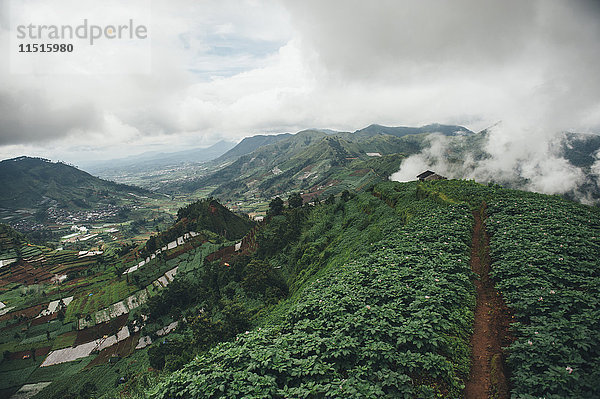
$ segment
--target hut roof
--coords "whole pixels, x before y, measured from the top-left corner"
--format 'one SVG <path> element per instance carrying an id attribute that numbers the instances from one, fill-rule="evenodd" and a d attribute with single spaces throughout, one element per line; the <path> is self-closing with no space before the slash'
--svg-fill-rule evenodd
<path id="1" fill-rule="evenodd" d="M 430 170 L 426 170 L 428 171 L 423 172 L 416 177 L 419 179 L 423 179 L 431 175 L 435 174 L 436 173 Z"/>

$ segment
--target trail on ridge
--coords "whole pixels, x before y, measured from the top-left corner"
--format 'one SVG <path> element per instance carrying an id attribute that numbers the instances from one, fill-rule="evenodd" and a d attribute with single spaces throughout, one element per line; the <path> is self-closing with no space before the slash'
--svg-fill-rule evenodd
<path id="1" fill-rule="evenodd" d="M 486 232 L 483 220 L 485 216 L 485 205 L 478 211 L 473 211 L 474 221 L 470 262 L 472 270 L 479 276 L 474 282 L 476 287 L 477 299 L 474 317 L 474 332 L 470 342 L 472 349 L 472 363 L 469 379 L 466 383 L 464 394 L 465 399 L 474 399 L 491 398 L 500 399 L 509 398 L 508 376 L 504 366 L 505 362 L 504 355 L 502 348 L 510 343 L 509 325 L 511 318 L 509 311 L 489 277 L 490 266 L 489 245 L 489 237 Z"/>

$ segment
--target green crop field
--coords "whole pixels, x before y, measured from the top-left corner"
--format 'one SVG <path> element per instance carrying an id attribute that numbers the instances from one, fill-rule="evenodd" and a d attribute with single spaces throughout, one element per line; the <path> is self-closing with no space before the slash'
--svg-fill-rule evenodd
<path id="1" fill-rule="evenodd" d="M 19 245 L 19 253 L 45 257 L 48 267 L 76 271 L 65 284 L 5 285 L 0 300 L 26 314 L 14 313 L 0 321 L 0 350 L 9 352 L 0 366 L 0 393 L 13 392 L 22 384 L 53 381 L 34 398 L 81 397 L 219 398 L 223 397 L 462 398 L 471 378 L 477 279 L 482 279 L 472 271 L 472 248 L 489 254 L 490 276 L 509 310 L 494 309 L 510 319 L 510 340 L 504 349 L 510 394 L 516 398 L 591 398 L 600 395 L 600 263 L 600 210 L 560 198 L 456 180 L 402 183 L 376 183 L 397 160 L 396 156 L 352 159 L 339 155 L 352 168 L 331 169 L 328 177 L 337 181 L 331 192 L 348 189 L 336 197 L 324 197 L 315 206 L 302 204 L 300 195 L 289 192 L 289 202 L 254 203 L 269 214 L 264 224 L 253 224 L 230 213 L 213 199 L 190 204 L 177 213 L 177 222 L 144 244 L 127 246 L 120 254 L 80 259 L 75 252 Z M 85 358 L 39 369 L 42 358 L 16 360 L 14 353 L 39 348 L 63 349 L 114 333 L 125 324 L 145 326 L 135 336 L 151 336 L 152 344 L 123 358 L 110 358 L 116 346 L 106 352 L 81 352 Z M 121 272 L 190 229 L 201 235 L 162 254 L 126 276 Z M 35 317 L 51 300 L 75 296 L 61 316 L 35 321 Z M 137 300 L 130 313 L 115 319 L 112 305 L 136 293 Z M 293 173 L 316 173 L 328 163 L 321 159 L 314 167 Z M 75 331 L 75 320 L 89 318 L 89 329 Z M 471 248 L 482 228 L 488 232 L 481 247 Z M 326 151 L 352 151 L 350 143 L 341 149 L 332 141 Z M 173 281 L 161 277 L 176 266 L 179 270 Z M 235 252 L 232 246 L 247 232 L 242 250 Z M 0 240 L 12 245 L 10 230 Z M 174 332 L 162 335 L 169 324 Z M 97 317 L 94 312 L 110 309 Z M 288 162 L 295 171 L 295 159 Z M 112 317 L 111 323 L 98 323 Z"/>

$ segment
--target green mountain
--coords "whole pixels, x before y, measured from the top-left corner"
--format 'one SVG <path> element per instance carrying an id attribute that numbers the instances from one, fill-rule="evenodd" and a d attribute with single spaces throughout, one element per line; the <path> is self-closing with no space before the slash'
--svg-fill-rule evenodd
<path id="1" fill-rule="evenodd" d="M 473 134 L 473 132 L 466 128 L 461 126 L 434 124 L 432 124 L 420 127 L 391 127 L 373 124 L 365 128 L 356 131 L 354 135 L 366 135 L 385 134 L 400 137 L 425 133 L 440 133 L 448 136 Z"/>
<path id="2" fill-rule="evenodd" d="M 275 143 L 291 136 L 291 134 L 285 133 L 286 134 L 268 135 L 257 135 L 245 138 L 234 147 L 216 159 L 216 162 L 222 162 L 234 159 L 252 152 L 260 147 Z"/>
<path id="3" fill-rule="evenodd" d="M 230 200 L 245 198 L 269 198 L 274 195 L 294 190 L 301 191 L 310 197 L 327 195 L 340 192 L 346 189 L 361 189 L 386 178 L 398 169 L 399 161 L 395 166 L 390 163 L 390 155 L 396 161 L 407 155 L 421 151 L 425 143 L 425 138 L 429 133 L 438 132 L 448 135 L 473 135 L 469 130 L 459 126 L 431 125 L 415 128 L 372 125 L 353 133 L 318 130 L 305 130 L 292 135 L 276 135 L 275 142 L 259 146 L 250 152 L 246 153 L 253 146 L 244 145 L 240 148 L 236 147 L 229 152 L 231 156 L 244 153 L 232 162 L 220 167 L 215 171 L 197 179 L 182 184 L 178 183 L 166 187 L 169 192 L 192 192 L 209 188 L 211 195 Z M 247 140 L 254 144 L 270 136 L 258 136 L 257 140 Z"/>
<path id="4" fill-rule="evenodd" d="M 139 195 L 147 195 L 148 191 L 138 188 L 124 185 L 100 179 L 69 165 L 40 158 L 22 157 L 0 161 L 0 184 L 3 188 L 0 194 L 0 207 L 9 209 L 32 208 L 54 205 L 64 208 L 83 209 L 90 208 L 101 202 L 113 203 L 116 199 L 133 193 Z"/>

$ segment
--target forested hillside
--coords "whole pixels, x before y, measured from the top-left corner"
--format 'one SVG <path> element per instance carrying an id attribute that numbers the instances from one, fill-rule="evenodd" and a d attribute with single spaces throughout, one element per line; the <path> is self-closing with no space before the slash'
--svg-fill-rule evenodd
<path id="1" fill-rule="evenodd" d="M 218 398 L 310 397 L 471 398 L 474 380 L 495 397 L 596 397 L 600 392 L 596 383 L 600 375 L 599 297 L 600 291 L 600 211 L 596 208 L 577 204 L 558 197 L 511 190 L 466 181 L 451 180 L 434 182 L 380 183 L 357 194 L 349 191 L 307 204 L 297 192 L 284 200 L 272 199 L 265 223 L 253 226 L 212 199 L 199 201 L 179 209 L 177 222 L 146 245 L 112 259 L 90 258 L 89 277 L 80 266 L 89 259 L 67 251 L 57 252 L 25 245 L 29 259 L 43 254 L 48 264 L 80 270 L 71 285 L 48 291 L 47 301 L 69 300 L 63 307 L 47 305 L 40 294 L 27 300 L 4 294 L 9 306 L 18 305 L 1 319 L 3 348 L 12 348 L 0 367 L 4 392 L 13 392 L 22 384 L 41 384 L 36 399 L 82 397 Z M 479 348 L 479 283 L 489 277 L 473 266 L 488 261 L 491 288 L 506 305 L 488 304 L 483 327 L 502 348 Z M 40 310 L 50 322 L 47 326 L 35 320 Z M 507 322 L 507 332 L 496 330 L 495 322 Z M 19 238 L 7 231 L 3 243 Z M 83 353 L 55 360 L 63 352 Z M 103 343 L 103 335 L 114 338 L 115 344 Z M 473 367 L 481 367 L 484 376 L 473 374 Z M 46 270 L 41 264 L 27 270 Z M 15 309 L 25 314 L 13 319 Z M 59 313 L 44 313 L 44 307 Z M 35 349 L 34 361 L 27 356 Z"/>
<path id="2" fill-rule="evenodd" d="M 490 213 L 485 222 L 491 236 L 492 276 L 515 319 L 511 326 L 513 341 L 506 350 L 509 388 L 515 397 L 592 397 L 598 394 L 597 377 L 600 338 L 597 334 L 599 304 L 594 298 L 599 291 L 597 258 L 600 221 L 597 210 L 558 198 L 462 182 L 453 181 L 436 183 L 381 184 L 371 193 L 312 210 L 305 228 L 292 252 L 282 251 L 275 266 L 286 272 L 291 288 L 291 298 L 281 303 L 260 326 L 208 351 L 150 391 L 152 397 L 461 397 L 471 366 L 469 343 L 475 302 L 471 271 L 468 264 L 473 208 Z M 586 283 L 579 279 L 579 270 L 587 275 Z M 579 229 L 575 236 L 568 229 Z"/>
<path id="3" fill-rule="evenodd" d="M 0 207 L 15 209 L 16 208 L 31 208 L 43 205 L 49 206 L 58 204 L 63 208 L 89 208 L 101 202 L 115 204 L 118 198 L 132 192 L 138 194 L 149 194 L 146 190 L 103 180 L 93 176 L 74 167 L 60 162 L 56 163 L 40 158 L 21 157 L 0 161 L 0 183 L 3 188 L 0 198 Z"/>

